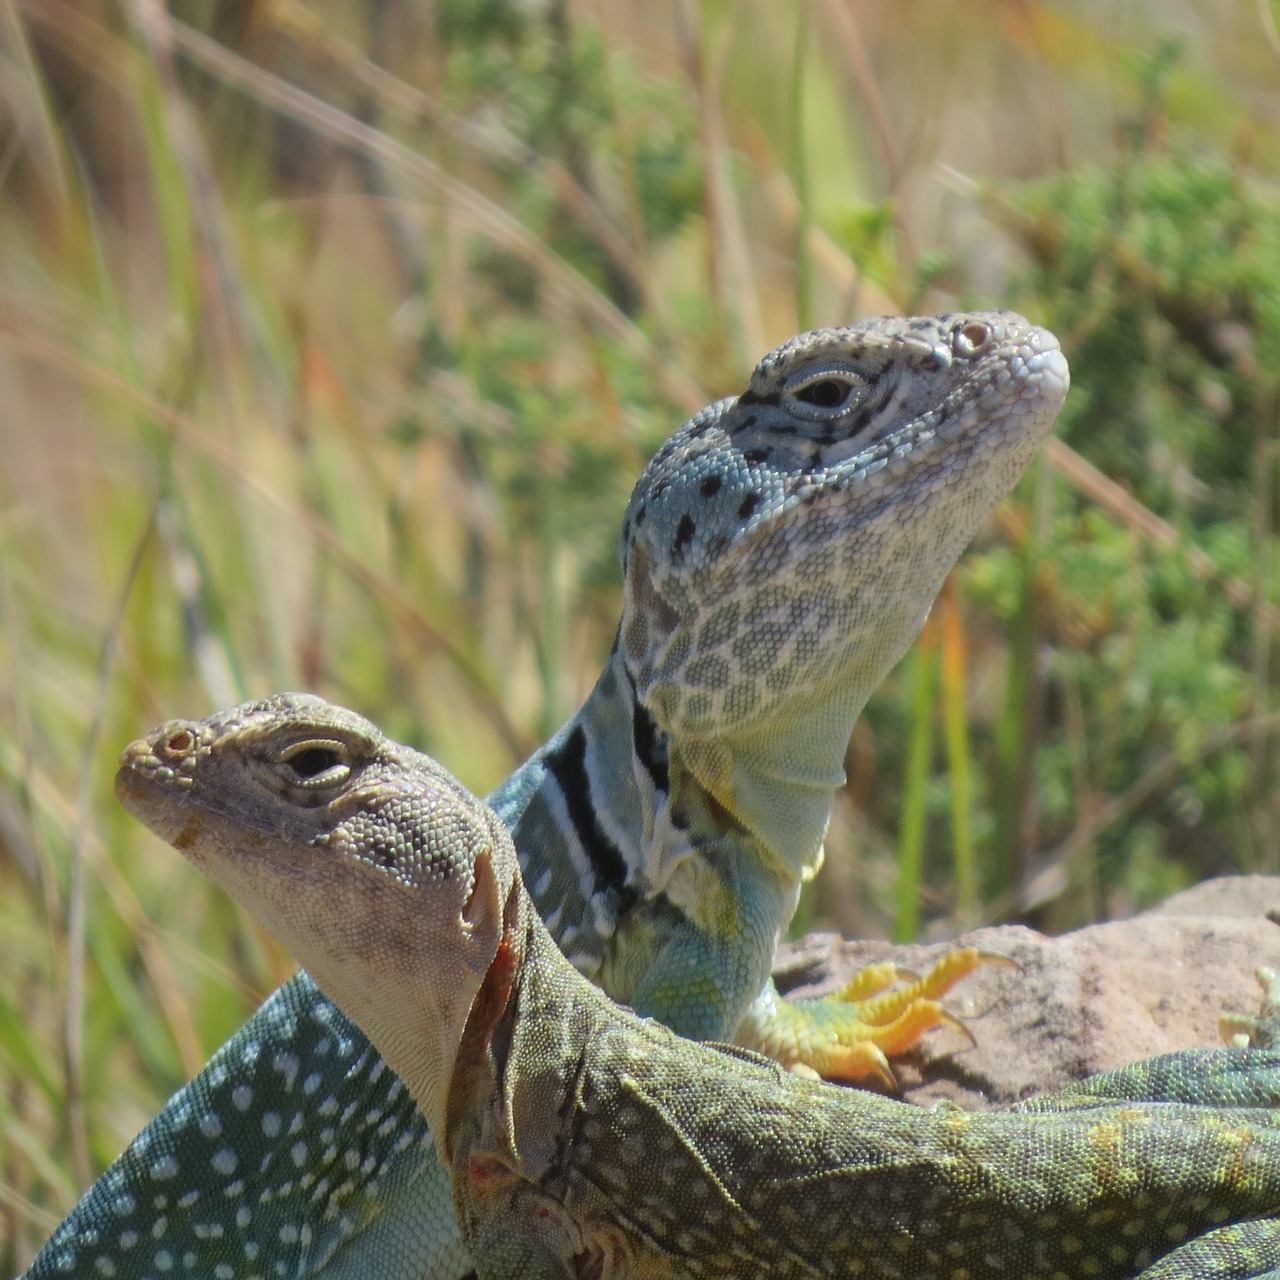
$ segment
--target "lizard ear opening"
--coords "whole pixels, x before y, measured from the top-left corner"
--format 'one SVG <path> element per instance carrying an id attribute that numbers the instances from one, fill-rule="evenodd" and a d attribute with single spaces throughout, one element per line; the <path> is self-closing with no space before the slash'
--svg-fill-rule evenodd
<path id="1" fill-rule="evenodd" d="M 495 1054 L 505 1059 L 511 1028 L 500 1029 L 519 970 L 520 952 L 514 944 L 508 915 L 514 916 L 521 888 L 518 880 L 509 886 L 506 905 L 503 901 L 491 845 L 486 844 L 475 853 L 473 887 L 462 909 L 462 919 L 470 937 L 483 946 L 483 959 L 475 956 L 469 964 L 479 981 L 460 1027 L 456 1044 L 442 1058 L 452 1064 L 441 1123 L 432 1130 L 445 1164 L 451 1164 L 457 1126 L 492 1095 L 493 1083 L 491 1072 Z"/>
<path id="2" fill-rule="evenodd" d="M 472 886 L 461 910 L 461 918 L 469 933 L 492 931 L 495 939 L 501 936 L 502 928 L 501 897 L 491 850 L 487 845 L 477 851 L 474 861 Z"/>

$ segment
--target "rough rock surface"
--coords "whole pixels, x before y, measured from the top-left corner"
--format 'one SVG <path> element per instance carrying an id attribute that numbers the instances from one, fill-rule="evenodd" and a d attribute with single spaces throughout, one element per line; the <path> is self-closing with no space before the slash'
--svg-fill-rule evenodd
<path id="1" fill-rule="evenodd" d="M 1055 939 L 1015 925 L 980 929 L 957 941 L 1012 958 L 1019 969 L 991 965 L 966 978 L 944 1001 L 948 1009 L 962 1019 L 974 1038 L 971 1046 L 955 1028 L 937 1028 L 911 1053 L 894 1061 L 904 1098 L 923 1104 L 947 1097 L 970 1109 L 1000 1106 L 1142 1058 L 1188 1047 L 1217 1045 L 1219 1014 L 1255 1014 L 1260 993 L 1253 972 L 1260 964 L 1280 970 L 1280 877 L 1244 876 L 1208 881 L 1135 918 L 1091 926 Z M 782 990 L 800 995 L 830 992 L 862 965 L 887 958 L 922 973 L 952 944 L 898 947 L 886 942 L 848 942 L 832 934 L 814 934 L 781 950 L 776 976 Z"/>

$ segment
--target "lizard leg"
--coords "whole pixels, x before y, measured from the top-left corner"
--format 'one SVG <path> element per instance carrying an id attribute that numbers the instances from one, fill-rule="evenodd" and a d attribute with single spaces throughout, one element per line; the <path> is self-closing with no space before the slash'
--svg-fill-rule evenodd
<path id="1" fill-rule="evenodd" d="M 939 1004 L 939 997 L 977 968 L 988 963 L 1013 964 L 1010 960 L 968 947 L 953 950 L 925 974 L 898 988 L 885 989 L 905 975 L 889 962 L 866 967 L 830 996 L 784 1000 L 770 984 L 753 1005 L 736 1036 L 738 1043 L 773 1057 L 799 1073 L 849 1082 L 874 1079 L 892 1089 L 897 1087 L 888 1059 L 909 1050 L 927 1031 L 942 1025 L 955 1027 L 968 1036 L 967 1028 Z"/>
<path id="2" fill-rule="evenodd" d="M 757 1000 L 735 1037 L 740 1045 L 768 1055 L 798 1073 L 851 1082 L 875 1078 L 892 1090 L 897 1088 L 887 1057 L 907 1051 L 928 1031 L 940 1025 L 952 1026 L 968 1035 L 966 1028 L 936 1001 L 917 997 L 907 1002 L 895 1017 L 873 1023 L 859 1019 L 857 1008 L 831 996 L 784 1001 L 770 984 Z"/>
<path id="3" fill-rule="evenodd" d="M 477 1280 L 573 1280 L 574 1272 L 570 1270 L 568 1260 L 558 1257 L 540 1241 L 508 1232 L 487 1231 L 472 1241 L 472 1254 Z"/>
<path id="4" fill-rule="evenodd" d="M 858 1005 L 887 991 L 905 977 L 914 980 L 919 976 L 887 961 L 868 965 L 858 971 L 830 997 Z"/>
<path id="5" fill-rule="evenodd" d="M 662 923 L 663 942 L 637 983 L 614 969 L 608 956 L 601 970 L 602 985 L 611 996 L 628 1003 L 642 1016 L 656 1017 L 678 1033 L 691 1037 L 730 1040 L 773 1058 L 801 1073 L 845 1081 L 878 1080 L 890 1089 L 897 1088 L 887 1058 L 906 1051 L 926 1032 L 937 1025 L 960 1025 L 937 1001 L 918 995 L 928 978 L 913 983 L 910 996 L 893 1007 L 883 995 L 856 1004 L 834 996 L 785 1000 L 768 977 L 749 962 L 770 955 L 767 947 L 744 946 L 736 934 L 723 935 L 671 912 Z M 740 1001 L 743 989 L 759 991 L 743 1019 Z M 730 864 L 740 880 L 749 874 L 752 863 L 744 858 Z M 760 900 L 762 888 L 753 897 L 739 891 L 738 901 Z M 871 984 L 883 982 L 888 975 L 882 965 Z M 874 1023 L 859 1016 L 869 1003 Z"/>
<path id="6" fill-rule="evenodd" d="M 674 906 L 670 884 L 665 899 L 633 911 L 626 926 L 619 929 L 601 967 L 601 985 L 611 997 L 630 1004 L 642 1016 L 656 1017 L 679 1034 L 698 1039 L 731 1040 L 811 1075 L 849 1082 L 877 1080 L 889 1088 L 897 1088 L 887 1058 L 907 1051 L 930 1029 L 943 1025 L 963 1027 L 936 999 L 980 965 L 1000 960 L 971 947 L 954 950 L 922 977 L 901 988 L 885 992 L 885 984 L 899 979 L 895 965 L 876 965 L 832 996 L 784 1000 L 763 968 L 774 950 L 770 936 L 752 938 L 748 930 L 770 931 L 787 910 L 787 886 L 745 841 L 731 847 L 735 857 L 688 861 L 680 907 Z M 644 951 L 652 958 L 638 976 L 617 960 Z M 742 1000 L 747 991 L 759 992 L 742 1016 Z M 653 936 L 648 946 L 640 947 L 639 931 L 648 928 Z M 744 918 L 744 903 L 756 903 L 756 909 Z"/>
<path id="7" fill-rule="evenodd" d="M 1186 1243 L 1137 1274 L 1135 1280 L 1280 1280 L 1280 1219 L 1262 1219 L 1225 1226 L 1206 1233 Z"/>
<path id="8" fill-rule="evenodd" d="M 897 1087 L 888 1059 L 909 1050 L 928 1030 L 941 1025 L 954 1026 L 969 1036 L 962 1024 L 925 991 L 943 989 L 964 975 L 954 970 L 935 980 L 930 974 L 912 983 L 900 998 L 896 991 L 853 1003 L 840 995 L 784 1000 L 770 979 L 744 970 L 744 956 L 769 953 L 728 943 L 711 930 L 700 930 L 681 921 L 668 929 L 666 943 L 636 986 L 613 982 L 615 975 L 606 960 L 601 983 L 614 998 L 629 1002 L 638 1014 L 658 1018 L 678 1033 L 697 1038 L 726 1039 L 765 1055 L 802 1074 L 849 1082 L 876 1080 L 892 1091 Z M 733 1006 L 743 986 L 765 983 L 734 1032 Z M 877 966 L 864 990 L 898 976 L 891 966 Z M 738 862 L 738 874 L 749 864 Z"/>
<path id="9" fill-rule="evenodd" d="M 565 1204 L 529 1183 L 513 1171 L 505 1156 L 482 1150 L 473 1150 L 457 1169 L 459 1202 L 468 1221 L 467 1232 L 475 1280 L 614 1280 L 635 1274 L 631 1246 L 616 1225 L 578 1220 Z M 436 1280 L 433 1272 L 421 1280 Z"/>

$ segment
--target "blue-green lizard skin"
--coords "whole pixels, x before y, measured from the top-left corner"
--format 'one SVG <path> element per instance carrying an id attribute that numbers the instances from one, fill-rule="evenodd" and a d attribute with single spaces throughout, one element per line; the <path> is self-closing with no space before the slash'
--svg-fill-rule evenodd
<path id="1" fill-rule="evenodd" d="M 126 751 L 116 785 L 124 805 L 227 890 L 291 950 L 346 1012 L 363 1026 L 427 1116 L 453 1180 L 455 1207 L 480 1280 L 656 1280 L 660 1277 L 878 1277 L 884 1280 L 1233 1280 L 1280 1276 L 1280 1058 L 1275 977 L 1250 1047 L 1173 1054 L 1099 1077 L 1016 1109 L 976 1114 L 909 1104 L 798 1078 L 764 1057 L 690 1042 L 617 1006 L 565 961 L 525 891 L 506 826 L 429 758 L 385 739 L 369 721 L 308 695 L 280 695 L 200 721 L 172 721 Z M 366 1275 L 386 1274 L 388 1254 L 367 1253 Z M 252 1237 L 253 1224 L 223 1237 L 230 1252 Z"/>
<path id="2" fill-rule="evenodd" d="M 683 426 L 649 463 L 634 492 L 623 527 L 624 609 L 617 643 L 592 694 L 577 716 L 489 799 L 511 830 L 528 887 L 550 931 L 575 966 L 615 998 L 695 1039 L 734 1038 L 836 1076 L 876 1070 L 877 1038 L 891 1051 L 910 1041 L 899 1030 L 862 1027 L 855 1007 L 836 1000 L 784 1003 L 768 979 L 776 945 L 793 912 L 802 880 L 815 870 L 849 735 L 867 696 L 915 636 L 948 569 L 1047 435 L 1068 388 L 1067 367 L 1054 336 L 1005 311 L 910 319 L 888 317 L 800 336 L 763 359 L 742 396 L 712 405 Z M 457 1280 L 470 1270 L 427 1128 L 400 1084 L 359 1031 L 301 973 L 280 988 L 92 1187 L 31 1266 L 30 1280 L 80 1272 L 88 1258 L 104 1258 L 127 1280 L 158 1275 L 135 1242 L 160 1238 L 174 1274 L 340 1279 L 363 1276 L 374 1252 L 390 1280 Z M 237 1214 L 267 1222 L 257 1258 L 225 1261 L 203 1212 L 234 1200 Z"/>

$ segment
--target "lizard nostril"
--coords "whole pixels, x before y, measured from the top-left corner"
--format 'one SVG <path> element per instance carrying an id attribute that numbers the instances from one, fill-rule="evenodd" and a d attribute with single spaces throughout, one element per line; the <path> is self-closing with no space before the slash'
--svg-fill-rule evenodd
<path id="1" fill-rule="evenodd" d="M 956 332 L 953 341 L 954 348 L 958 354 L 968 356 L 980 354 L 988 345 L 992 337 L 990 327 L 983 322 L 973 321 L 965 325 Z"/>
<path id="2" fill-rule="evenodd" d="M 184 755 L 190 752 L 195 745 L 196 739 L 194 733 L 187 729 L 181 729 L 174 732 L 167 737 L 164 744 L 167 751 L 174 755 Z"/>

